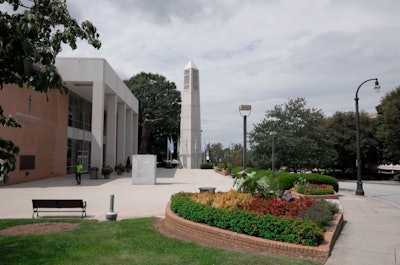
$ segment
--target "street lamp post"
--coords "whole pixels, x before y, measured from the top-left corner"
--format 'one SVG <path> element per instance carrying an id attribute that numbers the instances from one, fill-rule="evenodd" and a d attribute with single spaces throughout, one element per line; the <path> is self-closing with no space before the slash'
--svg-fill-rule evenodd
<path id="1" fill-rule="evenodd" d="M 239 112 L 240 114 L 243 118 L 243 170 L 247 169 L 246 168 L 246 162 L 247 164 L 246 158 L 247 150 L 246 152 L 247 146 L 247 127 L 246 129 L 247 123 L 247 117 L 250 116 L 251 110 L 251 105 L 240 105 L 239 108 Z"/>
<path id="2" fill-rule="evenodd" d="M 272 131 L 268 134 L 272 137 L 272 155 L 271 159 L 272 163 L 272 178 L 276 177 L 275 176 L 275 147 L 275 137 L 277 134 L 277 132 L 276 131 Z"/>
<path id="3" fill-rule="evenodd" d="M 362 182 L 361 170 L 362 166 L 361 165 L 362 161 L 361 161 L 360 140 L 360 128 L 359 119 L 358 94 L 359 90 L 361 86 L 370 81 L 375 81 L 374 91 L 379 92 L 380 88 L 380 86 L 377 78 L 373 78 L 375 79 L 369 79 L 361 83 L 358 88 L 355 95 L 355 99 L 356 121 L 356 148 L 357 158 L 356 162 L 357 172 L 357 186 L 355 194 L 357 195 L 364 196 L 364 192 Z"/>

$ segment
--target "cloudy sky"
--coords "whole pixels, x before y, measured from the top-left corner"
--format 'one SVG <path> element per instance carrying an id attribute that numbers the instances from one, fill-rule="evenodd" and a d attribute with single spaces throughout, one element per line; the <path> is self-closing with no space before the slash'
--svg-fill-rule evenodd
<path id="1" fill-rule="evenodd" d="M 80 22 L 86 19 L 92 21 L 98 29 L 102 43 L 101 50 L 96 50 L 83 42 L 75 52 L 66 47 L 60 56 L 101 57 L 106 59 L 122 79 L 127 79 L 141 72 L 159 73 L 177 85 L 178 91 L 183 89 L 183 68 L 191 59 L 200 70 L 201 115 L 203 136 L 206 142 L 221 143 L 226 147 L 233 143 L 242 143 L 243 121 L 238 112 L 239 104 L 252 104 L 252 111 L 248 121 L 248 130 L 263 120 L 266 111 L 293 98 L 304 97 L 309 107 L 320 108 L 327 117 L 338 111 L 354 111 L 354 99 L 357 88 L 364 80 L 378 77 L 381 85 L 381 92 L 377 95 L 373 90 L 374 82 L 365 83 L 359 93 L 360 109 L 372 113 L 382 97 L 400 85 L 400 0 L 218 0 L 67 0 L 70 12 Z"/>

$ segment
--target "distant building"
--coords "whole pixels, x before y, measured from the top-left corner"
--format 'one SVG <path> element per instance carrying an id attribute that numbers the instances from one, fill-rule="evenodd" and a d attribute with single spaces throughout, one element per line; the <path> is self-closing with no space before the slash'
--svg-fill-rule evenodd
<path id="1" fill-rule="evenodd" d="M 200 168 L 202 154 L 201 135 L 200 103 L 200 94 L 199 71 L 192 61 L 189 61 L 184 69 L 184 87 L 182 93 L 180 135 L 180 146 L 179 155 L 181 166 L 184 168 L 193 169 Z"/>
<path id="2" fill-rule="evenodd" d="M 118 163 L 125 164 L 128 156 L 138 153 L 138 101 L 128 88 L 111 67 L 104 59 L 96 58 L 57 58 L 56 66 L 68 88 L 68 95 L 63 95 L 57 90 L 52 91 L 47 95 L 13 85 L 6 85 L 0 92 L 0 104 L 3 108 L 6 115 L 11 115 L 22 124 L 22 128 L 1 128 L 0 137 L 11 140 L 21 149 L 17 161 L 16 170 L 10 173 L 10 181 L 6 184 L 12 184 L 64 175 L 74 173 L 77 161 L 82 163 L 84 172 L 93 167 L 99 168 L 98 176 L 100 177 L 102 166 L 109 165 L 113 167 Z"/>
<path id="3" fill-rule="evenodd" d="M 378 171 L 378 173 L 385 174 L 399 174 L 400 172 L 400 165 L 395 165 L 392 164 L 388 165 L 378 165 L 377 169 Z"/>
<path id="4" fill-rule="evenodd" d="M 367 115 L 372 119 L 373 119 L 377 118 L 379 114 L 377 113 L 371 113 Z"/>

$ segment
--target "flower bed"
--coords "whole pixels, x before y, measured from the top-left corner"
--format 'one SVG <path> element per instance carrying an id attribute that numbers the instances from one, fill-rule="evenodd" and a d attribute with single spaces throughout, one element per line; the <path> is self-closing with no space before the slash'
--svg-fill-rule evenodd
<path id="1" fill-rule="evenodd" d="M 200 238 L 209 241 L 210 246 L 230 246 L 239 251 L 258 253 L 267 253 L 273 255 L 291 256 L 297 258 L 305 258 L 314 260 L 325 263 L 344 224 L 342 212 L 336 213 L 330 225 L 330 227 L 324 234 L 324 241 L 317 247 L 304 246 L 296 244 L 286 243 L 273 241 L 237 233 L 199 223 L 190 221 L 180 217 L 171 210 L 171 203 L 167 204 L 165 214 L 165 225 L 172 231 L 178 234 L 183 234 L 187 237 L 192 237 L 194 242 L 196 242 L 195 238 Z"/>
<path id="2" fill-rule="evenodd" d="M 294 191 L 306 195 L 324 195 L 333 194 L 334 192 L 333 186 L 332 185 L 320 184 L 306 184 L 304 185 L 297 185 L 294 187 Z"/>
<path id="3" fill-rule="evenodd" d="M 325 200 L 332 199 L 338 199 L 338 195 L 335 191 L 333 194 L 321 195 L 306 195 L 293 191 L 291 191 L 293 197 L 295 198 L 299 198 L 303 197 L 315 199 L 327 199 Z"/>
<path id="4" fill-rule="evenodd" d="M 299 218 L 293 218 L 282 216 L 274 216 L 270 214 L 264 214 L 236 209 L 218 208 L 210 206 L 210 202 L 207 204 L 202 204 L 191 199 L 192 193 L 179 193 L 171 196 L 171 210 L 181 217 L 188 220 L 201 223 L 231 231 L 276 241 L 298 244 L 308 246 L 317 246 L 322 243 L 324 236 L 324 230 L 311 220 L 303 220 Z"/>
<path id="5" fill-rule="evenodd" d="M 312 198 L 317 199 L 337 199 L 338 197 L 336 192 L 333 186 L 332 185 L 322 184 L 309 183 L 307 179 L 303 178 L 301 178 L 296 182 L 295 181 L 294 186 L 290 189 L 292 193 L 293 196 L 297 198 L 304 197 Z"/>

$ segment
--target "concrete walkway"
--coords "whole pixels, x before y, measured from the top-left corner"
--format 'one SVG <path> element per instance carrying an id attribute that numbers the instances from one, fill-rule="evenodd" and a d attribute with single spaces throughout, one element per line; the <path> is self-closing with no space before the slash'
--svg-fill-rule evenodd
<path id="1" fill-rule="evenodd" d="M 380 264 L 385 265 L 400 264 L 400 208 L 395 205 L 372 197 L 364 196 L 356 196 L 353 191 L 344 191 L 340 190 L 339 195 L 340 202 L 343 208 L 345 225 L 326 264 L 327 265 L 334 265 L 338 264 L 345 265 L 355 264 L 370 265 L 375 265 Z"/>
<path id="2" fill-rule="evenodd" d="M 200 187 L 205 187 L 209 186 L 216 187 L 216 191 L 229 191 L 233 186 L 233 179 L 210 170 L 165 169 L 158 167 L 156 175 L 156 185 L 132 185 L 130 172 L 119 176 L 113 173 L 109 179 L 90 179 L 88 175 L 83 175 L 81 185 L 76 185 L 75 179 L 74 175 L 54 178 L 13 185 L 0 188 L 0 218 L 31 218 L 32 214 L 32 199 L 82 199 L 87 202 L 87 213 L 90 218 L 101 220 L 106 220 L 105 214 L 110 208 L 110 195 L 114 195 L 114 210 L 118 215 L 118 220 L 128 218 L 153 216 L 160 217 L 164 217 L 165 212 L 165 208 L 172 194 L 182 191 L 193 192 L 198 192 Z M 56 215 L 59 213 L 51 213 L 51 215 Z"/>
<path id="3" fill-rule="evenodd" d="M 57 198 L 82 199 L 87 202 L 87 213 L 90 218 L 101 220 L 105 220 L 105 214 L 110 208 L 110 195 L 115 195 L 114 211 L 118 212 L 118 220 L 129 218 L 153 216 L 164 217 L 165 207 L 172 194 L 182 191 L 193 192 L 198 192 L 200 187 L 213 186 L 218 191 L 229 191 L 233 186 L 233 179 L 219 174 L 211 170 L 170 169 L 158 168 L 156 185 L 131 185 L 131 176 L 127 172 L 121 176 L 112 175 L 110 179 L 90 179 L 87 175 L 83 176 L 81 185 L 76 185 L 73 175 L 14 185 L 0 188 L 0 218 L 32 218 L 32 199 L 46 199 Z M 393 204 L 390 204 L 378 199 L 366 196 L 355 196 L 353 191 L 339 190 L 340 202 L 344 212 L 345 225 L 326 264 L 331 265 L 335 264 L 348 265 L 361 264 L 365 265 L 388 264 L 400 264 L 400 208 Z M 53 216 L 59 213 L 48 213 Z"/>

